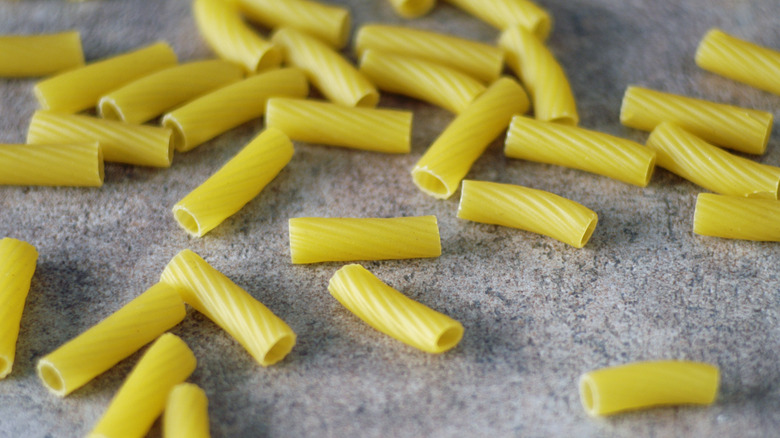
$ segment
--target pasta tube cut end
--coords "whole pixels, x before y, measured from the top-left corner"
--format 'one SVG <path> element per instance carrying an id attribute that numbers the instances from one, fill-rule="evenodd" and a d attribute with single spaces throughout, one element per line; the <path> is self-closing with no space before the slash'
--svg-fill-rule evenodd
<path id="1" fill-rule="evenodd" d="M 67 395 L 67 389 L 63 378 L 59 370 L 51 363 L 48 360 L 42 359 L 37 363 L 37 373 L 44 386 L 52 393 L 60 397 Z"/>
<path id="2" fill-rule="evenodd" d="M 191 235 L 195 237 L 202 237 L 205 233 L 201 226 L 201 225 L 196 216 L 191 213 L 185 206 L 179 205 L 175 205 L 173 208 L 173 213 L 174 217 L 180 226 Z"/>
<path id="3" fill-rule="evenodd" d="M 431 351 L 434 353 L 443 353 L 455 347 L 461 340 L 464 334 L 464 327 L 459 323 L 457 323 L 440 334 L 436 341 L 434 350 Z"/>
<path id="4" fill-rule="evenodd" d="M 271 46 L 268 50 L 258 55 L 253 66 L 253 72 L 261 72 L 278 67 L 282 61 L 282 52 L 278 48 Z"/>
<path id="5" fill-rule="evenodd" d="M 449 186 L 445 180 L 429 169 L 417 167 L 415 167 L 412 171 L 413 182 L 424 192 L 429 195 L 439 199 L 446 199 L 452 196 L 455 192 L 455 188 Z"/>
<path id="6" fill-rule="evenodd" d="M 12 362 L 8 357 L 4 356 L 0 356 L 0 379 L 2 379 L 6 377 L 11 372 L 12 368 Z"/>
<path id="7" fill-rule="evenodd" d="M 435 0 L 393 0 L 392 2 L 395 9 L 401 17 L 409 19 L 416 18 L 424 15 L 430 11 L 435 5 Z"/>
<path id="8" fill-rule="evenodd" d="M 258 362 L 263 366 L 270 366 L 282 360 L 290 353 L 296 342 L 296 338 L 295 334 L 291 332 L 291 334 L 286 334 L 279 338 L 265 354 Z"/>
<path id="9" fill-rule="evenodd" d="M 171 141 L 172 145 L 172 149 L 182 152 L 192 149 L 188 144 L 186 136 L 180 122 L 170 114 L 166 114 L 162 120 L 162 126 L 171 130 L 172 132 Z"/>
<path id="10" fill-rule="evenodd" d="M 601 401 L 598 390 L 595 383 L 590 375 L 586 374 L 581 376 L 579 383 L 579 392 L 582 405 L 588 415 L 593 416 L 598 416 L 601 411 Z"/>
<path id="11" fill-rule="evenodd" d="M 125 121 L 125 116 L 120 107 L 116 103 L 114 99 L 107 96 L 103 96 L 98 103 L 98 110 L 100 115 L 105 119 L 112 120 Z"/>
<path id="12" fill-rule="evenodd" d="M 380 98 L 380 94 L 375 90 L 367 90 L 355 103 L 355 107 L 371 108 L 376 107 L 378 103 Z"/>

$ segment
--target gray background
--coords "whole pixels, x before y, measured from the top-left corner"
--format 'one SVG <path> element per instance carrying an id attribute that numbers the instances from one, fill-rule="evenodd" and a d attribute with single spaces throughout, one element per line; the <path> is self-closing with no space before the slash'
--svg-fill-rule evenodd
<path id="1" fill-rule="evenodd" d="M 103 188 L 0 187 L 0 235 L 23 239 L 37 246 L 40 256 L 22 321 L 14 372 L 0 384 L 0 436 L 78 436 L 88 433 L 141 353 L 136 354 L 65 399 L 50 396 L 35 376 L 34 361 L 102 319 L 153 284 L 168 261 L 181 249 L 191 248 L 286 320 L 298 334 L 298 344 L 283 362 L 264 369 L 213 323 L 193 311 L 172 331 L 184 338 L 200 362 L 190 380 L 204 388 L 209 398 L 213 436 L 767 436 L 780 431 L 779 245 L 703 237 L 691 233 L 697 187 L 659 168 L 647 188 L 639 188 L 580 171 L 504 158 L 500 139 L 473 166 L 468 178 L 525 185 L 558 193 L 587 205 L 599 214 L 599 225 L 584 250 L 526 232 L 456 219 L 459 193 L 444 202 L 424 195 L 412 183 L 409 170 L 452 117 L 442 109 L 385 94 L 380 105 L 415 111 L 412 153 L 398 156 L 297 143 L 294 159 L 256 199 L 202 239 L 191 238 L 174 222 L 169 208 L 244 146 L 264 125 L 254 120 L 186 154 L 177 154 L 170 170 L 107 164 Z M 556 17 L 549 45 L 567 71 L 578 102 L 583 126 L 644 142 L 646 134 L 619 125 L 619 107 L 625 87 L 630 83 L 779 113 L 780 97 L 702 71 L 692 62 L 696 44 L 713 25 L 759 44 L 780 48 L 777 0 L 546 0 L 540 2 Z M 340 263 L 294 266 L 289 261 L 287 218 L 302 216 L 385 217 L 436 214 L 440 225 L 444 253 L 437 259 L 366 262 L 365 266 L 402 292 L 461 321 L 467 330 L 460 346 L 443 355 L 428 355 L 375 332 L 341 307 L 326 291 L 327 282 Z M 87 60 L 95 60 L 162 39 L 170 42 L 182 61 L 213 56 L 196 31 L 186 0 L 85 2 L 32 1 L 0 3 L 0 34 L 81 30 Z M 588 418 L 579 404 L 577 376 L 591 369 L 633 361 L 670 358 L 706 361 L 721 367 L 722 385 L 717 403 L 709 407 L 664 408 L 601 419 Z M 375 20 L 449 32 L 492 43 L 498 31 L 443 3 L 428 16 L 408 22 L 396 17 L 386 1 L 336 1 L 351 8 L 355 25 Z M 1 79 L 0 84 L 0 143 L 22 142 L 36 104 L 31 91 L 34 79 Z M 780 137 L 774 135 L 761 162 L 780 166 Z"/>

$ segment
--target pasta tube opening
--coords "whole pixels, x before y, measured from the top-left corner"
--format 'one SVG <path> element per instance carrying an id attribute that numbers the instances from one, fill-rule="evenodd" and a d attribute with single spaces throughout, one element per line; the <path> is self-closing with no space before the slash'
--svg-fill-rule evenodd
<path id="1" fill-rule="evenodd" d="M 60 372 L 53 364 L 45 360 L 40 360 L 37 367 L 37 372 L 41 380 L 50 391 L 56 395 L 62 397 L 66 395 L 66 389 L 64 381 Z"/>
<path id="2" fill-rule="evenodd" d="M 575 245 L 576 247 L 581 248 L 587 243 L 595 230 L 598 220 L 595 216 L 590 222 L 587 227 L 579 241 L 578 245 Z"/>
<path id="3" fill-rule="evenodd" d="M 380 97 L 379 93 L 375 90 L 368 90 L 356 101 L 355 105 L 356 107 L 371 108 L 376 107 L 379 101 Z"/>
<path id="4" fill-rule="evenodd" d="M 1 378 L 9 374 L 10 374 L 11 370 L 10 362 L 6 357 L 2 356 L 0 356 L 0 378 Z"/>
<path id="5" fill-rule="evenodd" d="M 174 148 L 178 151 L 182 151 L 186 150 L 187 141 L 184 132 L 184 130 L 179 121 L 170 115 L 172 114 L 168 114 L 163 117 L 162 123 L 163 127 L 170 129 L 172 132 L 172 136 L 171 140 L 173 148 Z"/>
<path id="6" fill-rule="evenodd" d="M 448 186 L 446 182 L 432 171 L 428 169 L 414 169 L 412 172 L 413 181 L 421 190 L 430 195 L 440 199 L 446 199 L 455 189 Z"/>
<path id="7" fill-rule="evenodd" d="M 108 97 L 104 97 L 100 99 L 98 105 L 98 109 L 101 116 L 106 119 L 124 121 L 125 117 L 123 113 L 114 100 Z"/>
<path id="8" fill-rule="evenodd" d="M 273 364 L 282 360 L 290 353 L 296 342 L 296 337 L 292 335 L 284 335 L 275 342 L 262 359 L 262 363 Z"/>
<path id="9" fill-rule="evenodd" d="M 579 389 L 581 402 L 587 414 L 591 416 L 597 416 L 601 410 L 598 389 L 592 379 L 589 375 L 583 375 L 580 380 Z"/>
<path id="10" fill-rule="evenodd" d="M 453 348 L 459 343 L 463 336 L 464 330 L 462 326 L 453 326 L 442 333 L 436 341 L 436 350 L 443 352 L 449 350 Z"/>
<path id="11" fill-rule="evenodd" d="M 188 211 L 186 207 L 179 205 L 173 207 L 173 213 L 176 220 L 187 232 L 195 237 L 199 237 L 204 234 L 201 230 L 201 226 L 195 215 Z"/>
<path id="12" fill-rule="evenodd" d="M 268 50 L 258 56 L 255 62 L 254 67 L 254 72 L 260 72 L 274 68 L 278 67 L 282 61 L 282 53 L 275 47 L 270 47 Z"/>
<path id="13" fill-rule="evenodd" d="M 397 12 L 401 17 L 409 19 L 419 17 L 429 12 L 435 6 L 435 0 L 391 0 L 391 2 Z"/>

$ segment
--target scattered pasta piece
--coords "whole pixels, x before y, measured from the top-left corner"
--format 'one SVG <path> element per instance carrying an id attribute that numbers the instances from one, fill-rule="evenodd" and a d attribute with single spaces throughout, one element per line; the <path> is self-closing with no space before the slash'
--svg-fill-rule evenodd
<path id="1" fill-rule="evenodd" d="M 104 164 L 101 146 L 97 142 L 87 143 L 34 145 L 22 144 L 0 144 L 0 185 L 78 186 L 89 187 L 101 187 L 104 179 Z"/>
<path id="2" fill-rule="evenodd" d="M 317 1 L 301 0 L 239 0 L 239 7 L 249 19 L 271 28 L 286 27 L 292 27 L 318 38 L 337 49 L 344 48 L 350 36 L 351 19 L 349 10 L 343 7 L 325 4 Z"/>
<path id="3" fill-rule="evenodd" d="M 780 201 L 768 199 L 756 199 L 701 193 L 697 198 L 695 209 L 693 230 L 695 234 L 733 239 L 780 242 Z"/>
<path id="4" fill-rule="evenodd" d="M 38 254 L 34 246 L 26 242 L 7 237 L 0 239 L 0 379 L 4 378 L 11 373 L 15 358 L 16 348 L 22 314 L 36 265 Z"/>
<path id="5" fill-rule="evenodd" d="M 420 17 L 428 13 L 436 4 L 436 0 L 389 0 L 394 9 L 401 17 L 409 19 Z"/>
<path id="6" fill-rule="evenodd" d="M 10 35 L 0 36 L 0 77 L 17 77 L 44 76 L 83 66 L 84 58 L 79 31 L 70 31 L 53 34 L 31 35 Z"/>
<path id="7" fill-rule="evenodd" d="M 195 384 L 182 383 L 175 386 L 170 392 L 168 396 L 163 418 L 163 438 L 210 438 L 208 410 L 208 400 L 204 391 Z"/>
<path id="8" fill-rule="evenodd" d="M 446 0 L 474 16 L 501 30 L 507 29 L 513 26 L 519 25 L 535 35 L 542 41 L 546 40 L 552 28 L 552 18 L 548 12 L 529 0 Z"/>

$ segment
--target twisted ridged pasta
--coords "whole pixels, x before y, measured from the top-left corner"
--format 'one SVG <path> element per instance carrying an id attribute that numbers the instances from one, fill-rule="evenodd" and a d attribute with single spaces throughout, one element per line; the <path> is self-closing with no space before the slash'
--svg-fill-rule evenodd
<path id="1" fill-rule="evenodd" d="M 627 183 L 643 187 L 647 186 L 653 173 L 656 157 L 655 151 L 628 140 L 581 128 L 540 121 L 517 115 L 512 120 L 505 143 L 505 155 L 508 157 L 558 165 L 578 169 L 606 176 Z"/>
<path id="2" fill-rule="evenodd" d="M 271 28 L 286 26 L 292 27 L 316 37 L 322 40 L 337 49 L 343 48 L 349 38 L 351 22 L 349 10 L 345 8 L 307 0 L 239 0 L 239 6 L 242 11 L 250 19 Z"/>
<path id="3" fill-rule="evenodd" d="M 444 108 L 456 114 L 461 112 L 479 95 L 487 89 L 480 81 L 460 71 L 444 65 L 416 58 L 403 56 L 369 49 L 364 51 L 360 61 L 360 71 L 381 90 L 400 94 L 419 99 Z"/>
<path id="4" fill-rule="evenodd" d="M 539 120 L 556 122 L 571 125 L 578 125 L 579 119 L 576 104 L 569 82 L 563 69 L 550 51 L 538 37 L 529 31 L 519 26 L 513 26 L 504 31 L 499 40 L 499 45 L 504 49 L 504 53 L 507 64 L 512 68 L 521 80 L 529 94 L 533 103 L 534 117 Z"/>
<path id="5" fill-rule="evenodd" d="M 204 391 L 195 384 L 181 383 L 173 388 L 169 393 L 163 417 L 163 438 L 210 438 L 208 410 L 208 400 Z"/>
<path id="6" fill-rule="evenodd" d="M 445 199 L 452 196 L 460 182 L 468 172 L 471 166 L 487 147 L 506 127 L 514 114 L 521 114 L 528 110 L 529 103 L 524 91 L 513 79 L 501 78 L 493 84 L 467 108 L 454 119 L 418 161 L 411 172 L 415 184 L 424 192 L 436 198 Z"/>
<path id="7" fill-rule="evenodd" d="M 726 238 L 759 241 L 769 241 L 780 242 L 780 201 L 768 199 L 754 199 L 704 193 L 700 193 L 697 198 L 695 209 L 693 230 L 696 234 Z"/>
<path id="8" fill-rule="evenodd" d="M 187 379 L 196 367 L 196 358 L 186 344 L 178 337 L 167 332 L 159 337 L 143 355 L 111 401 L 109 407 L 88 436 L 92 438 L 107 437 L 139 438 L 145 436 L 155 420 L 163 411 L 169 392 L 173 387 Z"/>
<path id="9" fill-rule="evenodd" d="M 358 56 L 362 56 L 365 50 L 371 49 L 383 52 L 419 58 L 429 61 L 439 63 L 460 70 L 485 82 L 492 82 L 499 78 L 503 67 L 503 51 L 497 47 L 453 36 L 397 26 L 371 24 L 362 26 L 355 37 L 355 49 Z"/>
<path id="10" fill-rule="evenodd" d="M 407 297 L 384 283 L 360 265 L 353 264 L 342 267 L 334 274 L 329 283 L 328 290 L 341 304 L 373 328 L 408 345 L 430 353 L 442 353 L 456 346 L 462 338 L 464 330 L 459 322 Z"/>
<path id="11" fill-rule="evenodd" d="M 46 111 L 36 111 L 31 120 L 27 135 L 27 144 L 43 144 L 87 142 L 96 141 L 101 145 L 103 157 L 106 161 L 158 167 L 170 167 L 173 153 L 172 134 L 171 129 L 100 119 L 90 116 L 66 114 Z"/>
<path id="12" fill-rule="evenodd" d="M 458 7 L 493 26 L 501 30 L 507 29 L 513 26 L 518 25 L 533 33 L 542 41 L 546 40 L 552 28 L 552 18 L 549 13 L 529 0 L 446 0 L 450 3 Z"/>
<path id="13" fill-rule="evenodd" d="M 389 0 L 395 11 L 402 17 L 409 19 L 422 16 L 428 13 L 436 4 L 436 0 Z"/>
<path id="14" fill-rule="evenodd" d="M 267 98 L 275 96 L 305 97 L 309 90 L 305 75 L 301 70 L 294 68 L 286 68 L 259 74 L 216 90 L 192 101 L 164 115 L 162 119 L 162 125 L 173 130 L 173 141 L 175 149 L 179 151 L 187 151 L 232 128 L 254 118 L 260 117 L 265 113 Z"/>
<path id="15" fill-rule="evenodd" d="M 629 86 L 626 91 L 622 103 L 620 117 L 622 125 L 650 132 L 663 121 L 671 122 L 707 141 L 723 147 L 754 154 L 764 154 L 773 125 L 773 114 L 768 112 L 715 103 L 704 100 L 674 95 L 634 86 Z"/>
<path id="16" fill-rule="evenodd" d="M 461 198 L 458 210 L 457 217 L 462 219 L 517 228 L 548 236 L 581 249 L 588 241 L 595 229 L 598 219 L 597 214 L 581 204 L 548 192 L 515 185 L 489 182 L 464 180 L 462 184 Z"/>
<path id="17" fill-rule="evenodd" d="M 711 29 L 702 39 L 695 55 L 696 64 L 703 69 L 775 94 L 780 94 L 780 83 L 777 79 L 780 75 L 780 52 L 757 45 L 731 36 L 718 29 Z"/>
<path id="18" fill-rule="evenodd" d="M 11 238 L 2 238 L 0 242 L 0 379 L 4 378 L 11 373 L 15 358 L 16 347 L 24 306 L 36 265 L 38 254 L 34 246 L 26 242 Z"/>
<path id="19" fill-rule="evenodd" d="M 86 186 L 97 187 L 102 186 L 104 178 L 104 166 L 102 150 L 97 142 L 87 143 L 43 145 L 32 145 L 22 144 L 18 145 L 0 144 L 0 185 L 32 185 L 55 186 Z"/>
<path id="20" fill-rule="evenodd" d="M 44 76 L 81 66 L 85 63 L 79 31 L 70 31 L 55 34 L 35 35 L 12 35 L 0 36 L 0 76 L 9 77 Z"/>
<path id="21" fill-rule="evenodd" d="M 282 27 L 277 30 L 272 37 L 273 42 L 283 48 L 285 63 L 300 68 L 306 73 L 309 80 L 327 99 L 335 103 L 347 106 L 372 107 L 376 106 L 379 100 L 379 93 L 371 82 L 367 79 L 349 62 L 331 47 L 317 39 L 290 27 Z"/>
<path id="22" fill-rule="evenodd" d="M 210 265 L 195 253 L 189 250 L 183 250 L 172 259 L 162 274 L 162 281 L 176 286 L 186 302 L 213 321 L 240 343 L 261 366 L 269 366 L 283 359 L 292 350 L 297 336 L 288 325 L 252 296 Z"/>
<path id="23" fill-rule="evenodd" d="M 293 155 L 293 145 L 284 133 L 274 128 L 268 128 L 254 139 L 220 169 L 199 186 L 174 205 L 172 210 L 175 218 L 181 227 L 195 237 L 201 237 L 224 221 L 260 193 L 265 186 L 285 167 Z"/>
<path id="24" fill-rule="evenodd" d="M 410 152 L 412 112 L 384 109 L 352 107 L 310 100 L 282 98 L 272 98 L 268 100 L 266 115 L 266 125 L 281 130 L 293 140 L 388 153 L 406 153 Z"/>
<path id="25" fill-rule="evenodd" d="M 441 256 L 441 244 L 436 216 L 422 216 L 420 217 L 374 218 L 289 218 L 290 247 L 292 263 L 297 264 L 315 263 L 332 261 L 379 260 L 436 257 Z"/>

